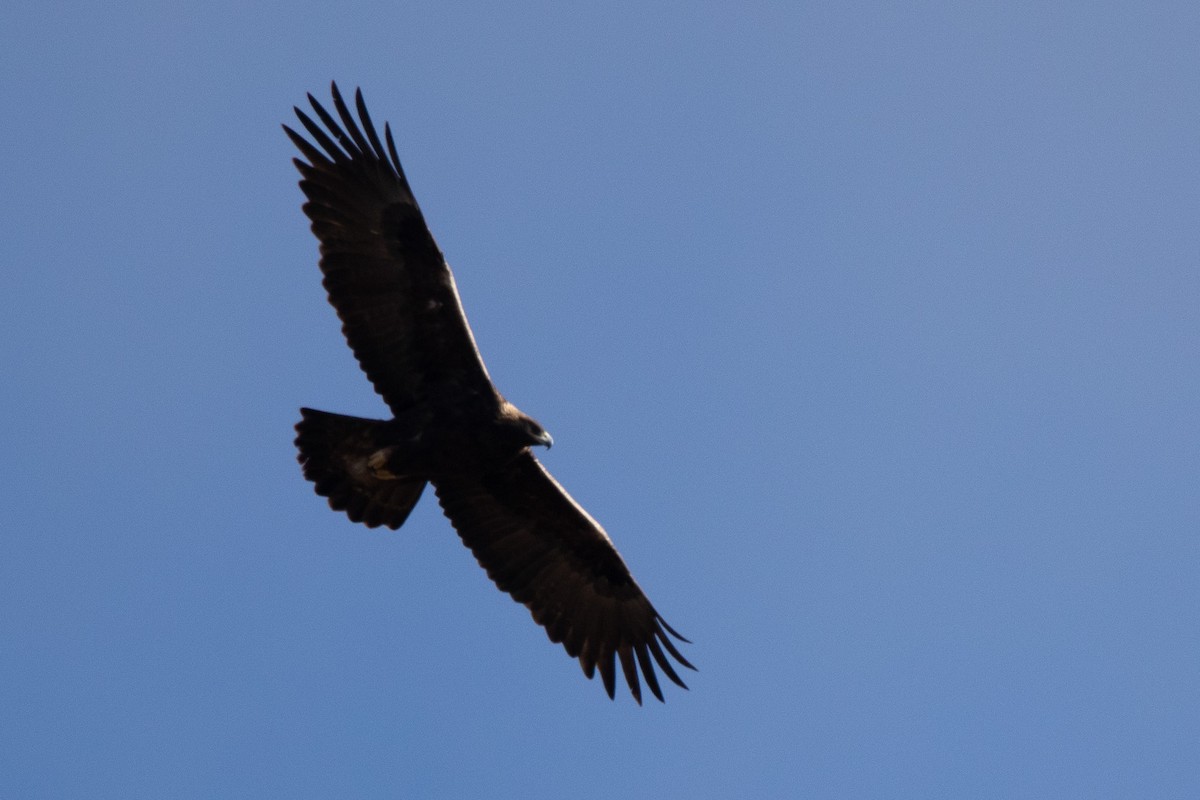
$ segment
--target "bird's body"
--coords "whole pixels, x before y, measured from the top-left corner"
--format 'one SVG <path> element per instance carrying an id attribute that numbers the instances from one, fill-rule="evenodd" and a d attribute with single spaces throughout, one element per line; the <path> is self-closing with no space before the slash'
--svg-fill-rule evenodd
<path id="1" fill-rule="evenodd" d="M 303 207 L 321 244 L 321 267 L 328 296 L 343 323 L 343 331 L 362 368 L 394 414 L 391 420 L 371 420 L 303 408 L 296 439 L 304 474 L 335 509 L 368 526 L 401 527 L 428 483 L 433 485 L 445 515 L 497 585 L 527 607 L 553 640 L 579 659 L 588 678 L 599 669 L 609 696 L 613 696 L 617 660 L 634 697 L 641 702 L 639 671 L 656 697 L 663 700 L 653 664 L 678 685 L 683 686 L 667 655 L 691 669 L 669 637 L 675 634 L 642 593 L 602 527 L 567 494 L 531 453 L 531 446 L 553 444 L 543 427 L 509 403 L 493 386 L 471 334 L 450 269 L 431 235 L 402 170 L 389 129 L 385 126 L 386 151 L 358 93 L 356 121 L 334 84 L 333 102 L 337 120 L 309 95 L 320 126 L 297 108 L 296 114 L 316 145 L 284 126 L 307 161 L 295 160 L 308 201 Z"/>

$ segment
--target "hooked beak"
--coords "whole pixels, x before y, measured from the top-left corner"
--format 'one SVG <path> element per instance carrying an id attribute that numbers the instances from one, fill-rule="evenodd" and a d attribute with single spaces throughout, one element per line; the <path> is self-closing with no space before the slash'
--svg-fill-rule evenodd
<path id="1" fill-rule="evenodd" d="M 545 446 L 549 450 L 553 445 L 553 437 L 547 432 L 543 432 L 539 438 L 537 444 Z"/>

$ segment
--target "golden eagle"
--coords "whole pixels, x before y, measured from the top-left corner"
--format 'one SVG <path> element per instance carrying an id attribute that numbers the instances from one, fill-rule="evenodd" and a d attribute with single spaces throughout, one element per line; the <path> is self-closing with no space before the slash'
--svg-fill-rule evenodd
<path id="1" fill-rule="evenodd" d="M 679 686 L 686 688 L 667 656 L 694 670 L 669 637 L 686 641 L 667 624 L 643 593 L 602 527 L 578 505 L 535 458 L 529 447 L 553 443 L 541 425 L 508 402 L 492 384 L 470 331 L 451 272 L 425 222 L 401 166 L 389 126 L 384 127 L 385 150 L 367 112 L 361 91 L 356 93 L 357 121 L 334 83 L 332 96 L 336 119 L 311 95 L 307 95 L 320 125 L 298 108 L 294 110 L 312 142 L 284 125 L 284 129 L 306 160 L 295 159 L 307 201 L 302 207 L 320 244 L 320 266 L 329 300 L 343 323 L 343 332 L 360 365 L 393 414 L 393 420 L 371 420 L 304 408 L 295 431 L 303 473 L 334 510 L 344 511 L 352 521 L 399 529 L 418 501 L 426 484 L 432 483 L 444 513 L 495 584 L 529 609 L 534 619 L 580 663 L 588 679 L 598 670 L 610 699 L 615 693 L 615 664 L 618 659 L 633 697 L 641 704 L 639 670 L 654 697 L 664 700 L 653 665 Z"/>

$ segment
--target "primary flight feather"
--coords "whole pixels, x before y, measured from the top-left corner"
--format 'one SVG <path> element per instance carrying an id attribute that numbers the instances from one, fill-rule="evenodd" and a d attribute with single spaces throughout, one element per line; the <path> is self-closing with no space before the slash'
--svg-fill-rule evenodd
<path id="1" fill-rule="evenodd" d="M 394 415 L 391 420 L 371 420 L 304 408 L 295 439 L 304 475 L 333 508 L 370 527 L 400 528 L 429 483 L 455 530 L 498 587 L 526 606 L 554 643 L 561 643 L 590 679 L 598 670 L 609 697 L 613 697 L 618 664 L 634 698 L 641 703 L 640 677 L 656 698 L 664 700 L 655 670 L 686 689 L 671 661 L 692 669 L 670 638 L 683 640 L 652 607 L 602 527 L 575 502 L 534 456 L 530 447 L 554 443 L 541 425 L 506 401 L 491 382 L 470 331 L 449 266 L 432 237 L 402 169 L 389 126 L 381 142 L 359 91 L 355 98 L 356 119 L 334 83 L 332 93 L 334 116 L 309 94 L 316 121 L 299 108 L 294 110 L 309 138 L 283 126 L 305 160 L 295 159 L 307 201 L 303 208 L 320 243 L 320 266 L 328 295 L 359 364 Z"/>

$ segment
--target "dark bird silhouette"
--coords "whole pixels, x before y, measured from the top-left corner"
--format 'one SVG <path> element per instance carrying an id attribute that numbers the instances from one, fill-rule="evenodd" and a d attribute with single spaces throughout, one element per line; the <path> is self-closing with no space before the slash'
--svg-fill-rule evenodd
<path id="1" fill-rule="evenodd" d="M 614 695 L 617 661 L 634 698 L 641 704 L 640 674 L 655 697 L 664 700 L 654 665 L 675 684 L 686 688 L 668 657 L 693 670 L 670 638 L 686 641 L 668 625 L 641 590 L 603 528 L 574 501 L 534 456 L 530 447 L 554 443 L 542 426 L 508 402 L 492 384 L 470 331 L 451 272 L 427 226 L 401 166 L 389 126 L 381 143 L 359 90 L 355 98 L 357 121 L 334 84 L 331 91 L 336 119 L 309 94 L 318 123 L 297 107 L 294 111 L 312 141 L 283 126 L 305 160 L 295 159 L 307 201 L 302 207 L 320 244 L 320 266 L 329 300 L 343 323 L 342 330 L 360 365 L 393 414 L 391 420 L 372 420 L 304 408 L 295 439 L 303 472 L 334 509 L 370 527 L 400 528 L 430 482 L 446 516 L 495 584 L 529 609 L 535 621 L 581 665 L 588 679 L 598 670 L 609 697 Z"/>

